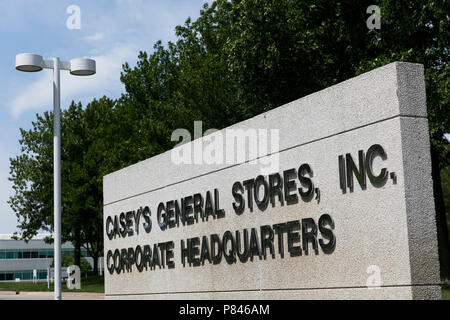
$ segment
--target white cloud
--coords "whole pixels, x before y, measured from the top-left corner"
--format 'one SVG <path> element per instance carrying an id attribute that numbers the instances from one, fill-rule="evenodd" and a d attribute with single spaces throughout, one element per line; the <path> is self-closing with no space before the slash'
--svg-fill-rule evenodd
<path id="1" fill-rule="evenodd" d="M 20 92 L 22 92 L 17 98 L 13 100 L 11 107 L 11 113 L 14 118 L 18 118 L 22 113 L 28 109 L 37 109 L 46 105 L 51 105 L 51 100 L 52 77 L 50 73 L 45 72 L 39 79 L 26 87 Z"/>
<path id="2" fill-rule="evenodd" d="M 9 198 L 14 192 L 12 188 L 12 182 L 8 181 L 9 173 L 9 161 L 8 157 L 2 157 L 0 160 L 0 222 L 0 233 L 11 233 L 16 231 L 17 218 L 7 202 Z M 0 145 L 0 154 L 5 155 L 7 154 L 7 149 L 3 141 Z"/>
<path id="3" fill-rule="evenodd" d="M 84 40 L 89 41 L 96 41 L 103 40 L 104 38 L 104 34 L 102 33 L 95 33 L 95 34 L 88 36 L 84 37 Z"/>

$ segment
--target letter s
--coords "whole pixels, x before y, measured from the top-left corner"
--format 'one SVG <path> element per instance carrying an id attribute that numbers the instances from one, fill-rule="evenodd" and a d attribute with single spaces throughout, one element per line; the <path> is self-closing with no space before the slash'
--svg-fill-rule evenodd
<path id="1" fill-rule="evenodd" d="M 145 222 L 143 226 L 146 233 L 150 233 L 152 225 L 150 217 L 151 216 L 151 212 L 149 207 L 147 205 L 143 210 L 143 215 Z"/>
<path id="2" fill-rule="evenodd" d="M 244 210 L 245 206 L 245 201 L 242 194 L 243 194 L 244 190 L 242 184 L 238 181 L 233 184 L 232 189 L 232 194 L 234 198 L 238 204 L 237 206 L 236 203 L 233 203 L 233 208 L 238 215 L 242 214 Z"/>

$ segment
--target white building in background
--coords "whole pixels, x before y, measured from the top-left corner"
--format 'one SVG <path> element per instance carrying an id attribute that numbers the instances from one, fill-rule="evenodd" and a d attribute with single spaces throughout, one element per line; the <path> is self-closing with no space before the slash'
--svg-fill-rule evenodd
<path id="1" fill-rule="evenodd" d="M 42 234 L 37 235 L 27 243 L 22 240 L 13 240 L 11 234 L 0 234 L 0 281 L 18 281 L 15 279 L 20 279 L 20 281 L 33 281 L 33 271 L 36 270 L 36 277 L 38 281 L 47 281 L 47 271 L 52 263 L 54 254 L 54 249 L 53 244 L 48 244 L 44 242 L 44 238 L 50 235 Z M 74 247 L 69 241 L 61 244 L 62 255 L 73 255 Z M 86 257 L 87 261 L 93 266 L 93 258 L 89 257 L 87 251 L 82 248 L 82 255 Z M 103 265 L 99 263 L 99 273 Z M 102 262 L 101 258 L 99 262 Z"/>

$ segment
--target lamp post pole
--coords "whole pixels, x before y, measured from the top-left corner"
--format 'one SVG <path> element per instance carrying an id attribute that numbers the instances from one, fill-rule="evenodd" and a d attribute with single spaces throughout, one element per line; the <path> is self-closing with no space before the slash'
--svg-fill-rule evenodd
<path id="1" fill-rule="evenodd" d="M 54 300 L 61 300 L 62 296 L 61 295 L 61 141 L 60 118 L 60 63 L 59 58 L 53 58 L 53 103 L 54 125 L 53 133 L 54 173 L 54 266 L 55 270 L 54 293 Z"/>
<path id="2" fill-rule="evenodd" d="M 81 58 L 73 59 L 69 62 L 61 61 L 57 57 L 52 60 L 44 60 L 40 55 L 28 53 L 16 54 L 16 69 L 25 72 L 37 72 L 43 69 L 53 69 L 53 111 L 54 117 L 53 140 L 53 151 L 54 157 L 53 161 L 54 167 L 54 300 L 62 300 L 61 289 L 61 137 L 60 114 L 60 70 L 69 70 L 71 75 L 82 76 L 88 76 L 96 73 L 96 63 L 94 59 Z"/>

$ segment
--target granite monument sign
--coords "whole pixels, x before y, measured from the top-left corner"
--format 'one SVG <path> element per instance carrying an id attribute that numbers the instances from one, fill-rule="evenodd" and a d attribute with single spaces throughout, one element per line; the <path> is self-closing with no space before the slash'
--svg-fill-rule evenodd
<path id="1" fill-rule="evenodd" d="M 176 147 L 170 151 L 110 174 L 104 177 L 104 228 L 105 294 L 107 298 L 189 299 L 440 299 L 438 258 L 423 65 L 395 62 L 274 109 L 250 119 Z"/>

